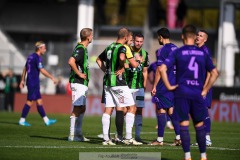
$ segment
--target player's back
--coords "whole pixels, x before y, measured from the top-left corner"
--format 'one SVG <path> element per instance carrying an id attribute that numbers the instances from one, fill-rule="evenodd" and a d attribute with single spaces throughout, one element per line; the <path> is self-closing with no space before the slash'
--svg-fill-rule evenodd
<path id="1" fill-rule="evenodd" d="M 175 92 L 175 96 L 178 97 L 185 97 L 192 99 L 196 99 L 201 98 L 201 92 L 203 88 L 206 77 L 206 71 L 211 69 L 215 67 L 213 66 L 210 58 L 208 54 L 201 49 L 193 45 L 186 45 L 174 51 L 175 56 L 176 60 L 175 62 L 176 66 L 176 81 L 179 86 L 177 88 Z"/>
<path id="2" fill-rule="evenodd" d="M 30 86 L 40 85 L 39 75 L 40 71 L 39 67 L 40 68 L 43 68 L 41 57 L 39 56 L 35 53 L 34 53 L 30 55 L 29 55 L 27 59 L 26 65 L 27 77 L 27 85 Z"/>
<path id="3" fill-rule="evenodd" d="M 169 44 L 165 44 L 161 49 L 159 49 L 157 57 L 157 66 L 161 66 L 163 63 L 167 58 L 171 52 L 177 49 L 177 46 L 171 43 L 167 43 Z M 166 94 L 164 95 L 172 94 L 173 97 L 173 93 L 168 91 L 162 80 L 163 79 L 160 79 L 157 85 L 157 94 Z M 175 66 L 172 66 L 168 68 L 167 73 L 169 80 L 169 81 L 171 85 L 175 85 L 176 84 L 175 73 Z"/>

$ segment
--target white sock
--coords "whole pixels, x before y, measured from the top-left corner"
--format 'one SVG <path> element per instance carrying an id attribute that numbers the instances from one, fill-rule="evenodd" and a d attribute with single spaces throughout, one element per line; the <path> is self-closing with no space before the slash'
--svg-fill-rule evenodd
<path id="1" fill-rule="evenodd" d="M 207 157 L 206 156 L 206 152 L 202 153 L 201 152 L 201 157 L 202 159 L 206 159 Z"/>
<path id="2" fill-rule="evenodd" d="M 21 117 L 19 121 L 20 122 L 25 122 L 26 119 Z"/>
<path id="3" fill-rule="evenodd" d="M 185 152 L 185 159 L 190 159 L 191 157 L 191 156 L 190 152 Z"/>
<path id="4" fill-rule="evenodd" d="M 171 121 L 167 121 L 167 126 L 171 126 L 172 125 Z"/>
<path id="5" fill-rule="evenodd" d="M 75 135 L 75 131 L 76 133 L 75 129 L 75 125 L 78 118 L 79 117 L 71 116 L 70 117 L 70 135 Z"/>
<path id="6" fill-rule="evenodd" d="M 133 129 L 135 115 L 131 113 L 128 112 L 126 115 L 126 139 L 131 139 L 132 137 L 132 127 Z"/>
<path id="7" fill-rule="evenodd" d="M 135 118 L 135 137 L 140 137 L 140 133 L 142 129 L 142 115 L 136 115 Z"/>
<path id="8" fill-rule="evenodd" d="M 206 140 L 211 141 L 210 139 L 210 135 L 206 135 Z"/>
<path id="9" fill-rule="evenodd" d="M 163 137 L 158 137 L 157 140 L 159 142 L 163 142 Z"/>
<path id="10" fill-rule="evenodd" d="M 84 114 L 83 112 L 82 114 L 80 114 L 76 121 L 77 122 L 75 126 L 76 126 L 76 135 L 83 135 L 82 132 L 82 126 Z"/>
<path id="11" fill-rule="evenodd" d="M 43 119 L 46 124 L 49 120 L 50 119 L 46 116 L 44 117 L 43 118 Z"/>
<path id="12" fill-rule="evenodd" d="M 176 135 L 176 140 L 180 140 L 180 135 Z"/>
<path id="13" fill-rule="evenodd" d="M 109 140 L 109 134 L 110 120 L 110 115 L 109 115 L 105 113 L 104 113 L 102 117 L 102 121 L 103 133 L 103 139 L 105 140 Z"/>

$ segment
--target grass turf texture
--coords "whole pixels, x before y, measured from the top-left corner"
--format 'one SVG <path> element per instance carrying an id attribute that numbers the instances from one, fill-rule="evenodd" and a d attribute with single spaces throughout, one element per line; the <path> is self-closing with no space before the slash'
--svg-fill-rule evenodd
<path id="1" fill-rule="evenodd" d="M 30 113 L 26 120 L 33 126 L 29 127 L 18 126 L 18 122 L 20 115 L 19 113 L 14 113 L 0 112 L 0 160 L 18 160 L 29 159 L 39 160 L 37 159 L 51 160 L 55 159 L 62 160 L 79 160 L 79 152 L 161 152 L 162 160 L 168 160 L 183 159 L 184 155 L 181 147 L 163 145 L 165 146 L 148 146 L 150 145 L 134 146 L 119 145 L 113 146 L 102 146 L 102 139 L 97 137 L 97 135 L 102 133 L 101 116 L 85 116 L 84 119 L 83 130 L 84 136 L 92 140 L 89 142 L 68 142 L 67 139 L 69 132 L 69 115 L 47 115 L 51 118 L 57 119 L 57 123 L 51 126 L 46 127 L 38 114 Z M 212 122 L 212 129 L 211 138 L 214 146 L 207 148 L 208 159 L 213 160 L 224 160 L 228 159 L 235 160 L 240 160 L 240 123 L 224 123 Z M 155 129 L 156 119 L 152 119 L 144 118 L 143 120 L 142 139 L 147 142 L 150 142 L 156 139 L 157 135 L 157 130 Z M 165 128 L 164 142 L 168 143 L 172 143 L 175 136 L 174 131 Z M 191 146 L 192 160 L 200 159 L 198 147 L 195 146 Z M 191 143 L 195 143 L 195 133 L 191 123 L 190 129 L 191 139 Z M 115 119 L 112 118 L 111 132 L 115 132 Z"/>

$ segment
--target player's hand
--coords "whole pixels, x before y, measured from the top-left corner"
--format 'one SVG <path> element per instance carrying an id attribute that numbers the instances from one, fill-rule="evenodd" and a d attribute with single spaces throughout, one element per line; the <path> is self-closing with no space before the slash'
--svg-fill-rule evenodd
<path id="1" fill-rule="evenodd" d="M 173 86 L 168 86 L 167 89 L 171 91 L 176 89 L 178 86 L 179 85 L 175 85 Z"/>
<path id="2" fill-rule="evenodd" d="M 57 84 L 58 81 L 53 77 L 52 77 L 51 81 L 52 80 L 54 84 Z"/>
<path id="3" fill-rule="evenodd" d="M 151 96 L 154 96 L 156 93 L 156 87 L 154 87 L 151 92 Z"/>
<path id="4" fill-rule="evenodd" d="M 125 70 L 124 68 L 121 69 L 116 71 L 115 73 L 117 76 L 122 74 Z"/>
<path id="5" fill-rule="evenodd" d="M 81 72 L 79 77 L 85 79 L 87 78 L 86 74 L 82 73 Z"/>
<path id="6" fill-rule="evenodd" d="M 204 99 L 205 98 L 208 92 L 206 89 L 203 89 L 201 93 L 201 95 Z"/>
<path id="7" fill-rule="evenodd" d="M 135 60 L 138 61 L 139 60 L 142 64 L 143 60 L 143 57 L 139 55 L 141 54 L 137 53 L 133 56 L 135 56 Z"/>
<path id="8" fill-rule="evenodd" d="M 24 88 L 25 82 L 23 81 L 21 81 L 19 85 L 19 88 L 22 89 Z"/>

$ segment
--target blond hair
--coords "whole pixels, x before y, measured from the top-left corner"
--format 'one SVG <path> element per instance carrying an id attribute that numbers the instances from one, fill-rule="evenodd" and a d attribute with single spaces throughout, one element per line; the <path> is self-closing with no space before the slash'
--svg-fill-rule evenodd
<path id="1" fill-rule="evenodd" d="M 42 41 L 37 41 L 35 44 L 35 51 L 38 51 L 40 47 L 45 46 L 45 43 Z"/>
<path id="2" fill-rule="evenodd" d="M 84 28 L 80 31 L 80 35 L 81 41 L 83 41 L 87 40 L 87 38 L 91 35 L 92 31 L 92 29 L 90 28 Z"/>

